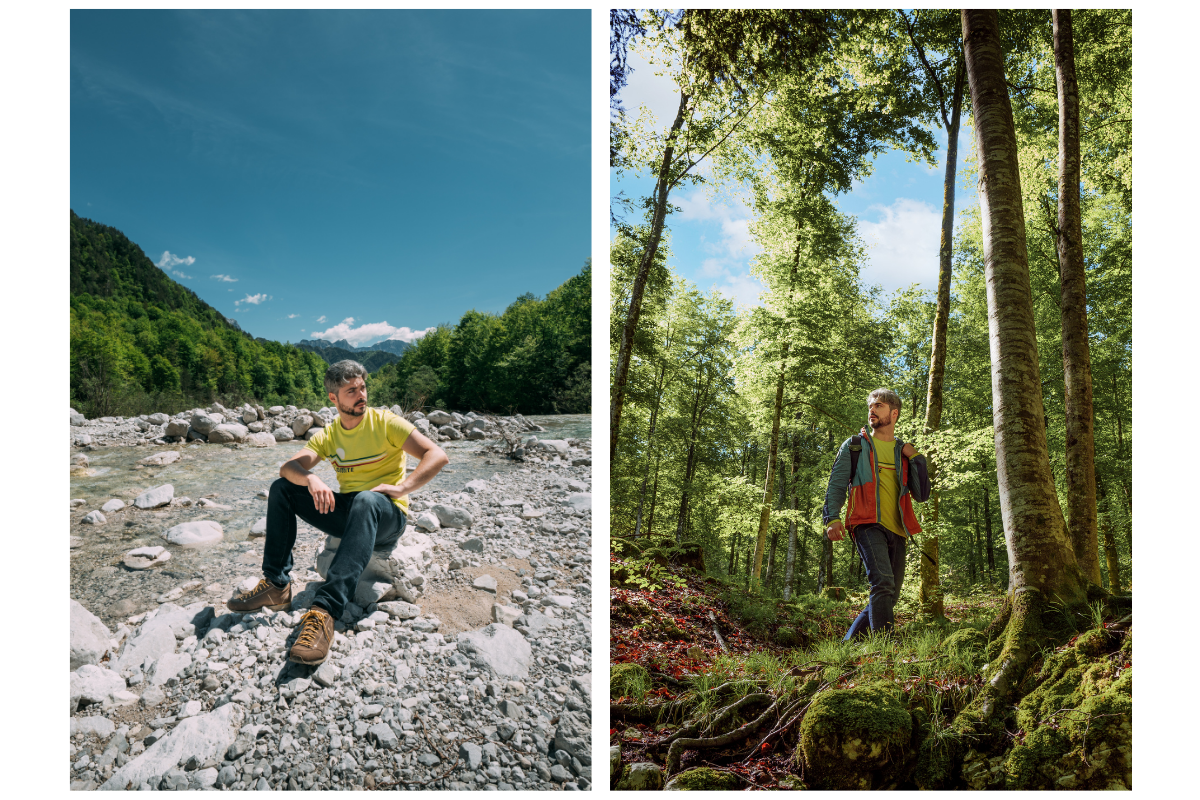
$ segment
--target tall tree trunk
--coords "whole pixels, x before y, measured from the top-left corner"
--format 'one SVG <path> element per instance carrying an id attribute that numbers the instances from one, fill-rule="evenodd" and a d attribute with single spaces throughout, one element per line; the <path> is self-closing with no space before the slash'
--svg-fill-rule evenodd
<path id="1" fill-rule="evenodd" d="M 655 461 L 653 487 L 651 493 L 651 501 L 646 532 L 648 537 L 653 535 L 653 523 L 655 512 L 659 479 L 660 454 L 656 454 Z"/>
<path id="2" fill-rule="evenodd" d="M 997 11 L 966 9 L 961 11 L 964 46 L 975 124 L 988 311 L 993 413 L 1001 510 L 1009 556 L 1009 615 L 996 673 L 981 691 L 965 721 L 989 719 L 1004 702 L 1027 667 L 1041 639 L 1040 617 L 1053 601 L 1069 608 L 1086 600 L 1086 579 L 1077 566 L 1051 475 L 1043 410 L 1015 130 L 1005 77 Z"/>
<path id="3" fill-rule="evenodd" d="M 740 537 L 740 531 L 735 530 L 732 545 L 731 543 L 727 572 L 728 575 L 733 576 L 736 564 L 737 547 Z"/>
<path id="4" fill-rule="evenodd" d="M 644 248 L 632 289 L 629 309 L 623 329 L 613 381 L 610 415 L 610 463 L 615 460 L 615 456 L 633 343 L 634 334 L 637 328 L 646 282 L 660 243 L 668 205 L 667 200 L 671 185 L 670 174 L 676 141 L 683 123 L 689 97 L 686 92 L 681 92 L 677 115 L 669 131 L 652 200 L 653 214 L 650 234 Z"/>
<path id="5" fill-rule="evenodd" d="M 650 461 L 648 457 L 652 449 L 656 430 L 658 413 L 661 405 L 661 397 L 665 376 L 666 362 L 664 361 L 655 385 L 655 400 L 651 415 L 647 437 L 647 456 L 644 474 L 639 497 L 633 538 L 638 538 L 641 532 L 642 524 L 642 515 L 650 474 Z M 670 333 L 668 331 L 668 342 L 667 347 L 669 352 Z"/>
<path id="6" fill-rule="evenodd" d="M 778 451 L 778 441 L 783 400 L 784 379 L 790 342 L 783 342 L 780 368 L 775 397 L 773 419 L 763 496 L 757 537 L 752 580 L 757 583 L 760 576 L 770 518 L 771 508 L 774 501 L 774 475 Z"/>
<path id="7" fill-rule="evenodd" d="M 993 541 L 993 534 L 990 503 L 990 491 L 986 477 L 983 489 L 983 513 L 986 535 L 986 554 L 990 580 L 995 581 L 996 575 Z M 981 469 L 985 477 L 989 471 L 986 459 L 981 459 Z"/>
<path id="8" fill-rule="evenodd" d="M 790 600 L 795 572 L 795 561 L 797 545 L 797 520 L 794 518 L 789 521 L 788 532 L 788 546 L 786 558 L 783 597 L 784 601 Z M 799 488 L 798 475 L 800 461 L 798 443 L 794 434 L 791 439 L 792 460 L 790 477 L 792 484 L 791 504 L 794 512 L 799 511 Z"/>
<path id="9" fill-rule="evenodd" d="M 924 430 L 926 434 L 939 430 L 943 404 L 943 392 L 953 255 L 953 228 L 958 139 L 965 74 L 965 65 L 960 57 L 957 61 L 949 121 L 944 119 L 948 137 L 943 190 L 943 210 L 939 256 L 939 275 L 937 301 L 926 403 Z M 944 618 L 943 594 L 939 577 L 939 539 L 938 530 L 940 491 L 937 487 L 938 463 L 937 453 L 927 453 L 929 476 L 935 488 L 928 517 L 932 530 L 921 538 L 921 545 L 919 601 L 923 612 L 937 619 Z"/>
<path id="10" fill-rule="evenodd" d="M 1086 278 L 1081 231 L 1079 97 L 1076 79 L 1071 10 L 1053 9 L 1052 13 L 1054 50 L 1059 106 L 1059 163 L 1057 249 L 1061 281 L 1061 307 L 1066 429 L 1066 488 L 1069 534 L 1079 567 L 1091 582 L 1098 586 L 1101 582 L 1097 532 L 1096 487 L 1094 464 L 1093 411 L 1092 382 L 1086 306 Z"/>
<path id="11" fill-rule="evenodd" d="M 1122 588 L 1119 554 L 1117 550 L 1111 519 L 1112 505 L 1104 487 L 1101 483 L 1098 488 L 1100 496 L 1105 505 L 1106 513 L 1100 523 L 1104 535 L 1105 555 L 1109 578 L 1109 589 L 1112 594 L 1121 594 Z"/>

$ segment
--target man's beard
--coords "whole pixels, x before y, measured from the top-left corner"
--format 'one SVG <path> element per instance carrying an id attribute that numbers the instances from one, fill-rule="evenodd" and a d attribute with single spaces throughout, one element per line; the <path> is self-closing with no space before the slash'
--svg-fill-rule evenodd
<path id="1" fill-rule="evenodd" d="M 885 426 L 889 423 L 877 418 L 874 420 L 868 422 L 873 430 Z"/>
<path id="2" fill-rule="evenodd" d="M 362 416 L 365 412 L 366 408 L 365 401 L 364 401 L 361 411 L 355 407 L 345 408 L 338 404 L 338 408 L 339 412 L 352 416 Z"/>

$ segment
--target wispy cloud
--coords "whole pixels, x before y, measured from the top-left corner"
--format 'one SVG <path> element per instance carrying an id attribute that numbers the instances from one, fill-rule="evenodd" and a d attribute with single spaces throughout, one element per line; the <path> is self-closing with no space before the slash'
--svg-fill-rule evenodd
<path id="1" fill-rule="evenodd" d="M 889 206 L 873 205 L 867 210 L 878 215 L 878 221 L 859 220 L 858 228 L 870 248 L 870 265 L 863 270 L 863 282 L 881 284 L 886 291 L 918 283 L 925 289 L 936 289 L 937 281 L 941 217 L 939 211 L 929 204 L 918 200 L 899 197 Z"/>
<path id="2" fill-rule="evenodd" d="M 167 271 L 176 276 L 185 279 L 191 279 L 192 276 L 187 275 L 180 270 L 174 268 L 183 265 L 190 265 L 195 262 L 195 258 L 191 256 L 181 258 L 173 254 L 168 251 L 164 251 L 162 256 L 156 265 L 165 271 Z"/>
<path id="3" fill-rule="evenodd" d="M 321 323 L 325 323 L 326 321 L 326 317 L 327 316 L 323 315 L 318 318 L 317 318 L 316 322 Z"/>
<path id="4" fill-rule="evenodd" d="M 676 201 L 680 208 L 680 221 L 695 224 L 700 232 L 701 246 L 707 255 L 696 272 L 694 279 L 700 288 L 714 287 L 739 305 L 758 305 L 763 286 L 750 272 L 749 261 L 760 249 L 750 234 L 751 209 L 739 201 L 732 205 L 714 201 L 701 189 L 688 194 L 683 194 Z"/>
<path id="5" fill-rule="evenodd" d="M 224 282 L 236 282 L 239 280 L 228 275 L 222 274 L 216 274 L 214 275 L 210 275 L 210 279 L 215 279 Z"/>
<path id="6" fill-rule="evenodd" d="M 300 316 L 299 314 L 290 314 L 285 318 L 289 319 L 293 319 L 296 318 Z"/>
<path id="7" fill-rule="evenodd" d="M 314 338 L 335 341 L 345 339 L 357 347 L 390 339 L 396 339 L 411 343 L 437 328 L 433 327 L 417 330 L 406 327 L 395 327 L 386 322 L 368 323 L 353 328 L 354 318 L 350 317 L 342 322 L 323 331 L 313 331 L 311 335 Z"/>
<path id="8" fill-rule="evenodd" d="M 247 296 L 241 300 L 235 301 L 235 307 L 244 303 L 258 305 L 273 298 L 265 294 L 257 294 L 253 295 L 247 294 Z"/>

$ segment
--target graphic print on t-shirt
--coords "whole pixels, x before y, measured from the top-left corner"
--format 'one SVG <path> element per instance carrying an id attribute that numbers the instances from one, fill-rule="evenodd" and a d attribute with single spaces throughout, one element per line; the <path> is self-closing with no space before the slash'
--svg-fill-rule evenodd
<path id="1" fill-rule="evenodd" d="M 379 453 L 356 459 L 347 459 L 343 448 L 338 448 L 336 452 L 331 456 L 329 460 L 336 472 L 341 473 L 353 472 L 356 467 L 363 467 L 383 461 L 387 457 L 387 453 Z"/>

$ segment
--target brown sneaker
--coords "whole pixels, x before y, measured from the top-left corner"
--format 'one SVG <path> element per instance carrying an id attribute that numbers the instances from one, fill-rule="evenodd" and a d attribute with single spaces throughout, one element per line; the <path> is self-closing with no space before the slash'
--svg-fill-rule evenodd
<path id="1" fill-rule="evenodd" d="M 334 621 L 331 615 L 322 608 L 314 606 L 302 616 L 300 623 L 301 627 L 300 634 L 289 652 L 289 661 L 307 665 L 316 665 L 322 663 L 327 657 L 334 634 Z"/>
<path id="2" fill-rule="evenodd" d="M 264 608 L 274 611 L 289 609 L 292 600 L 290 583 L 280 589 L 264 578 L 251 590 L 240 594 L 225 602 L 229 611 L 240 612 L 252 611 Z"/>

